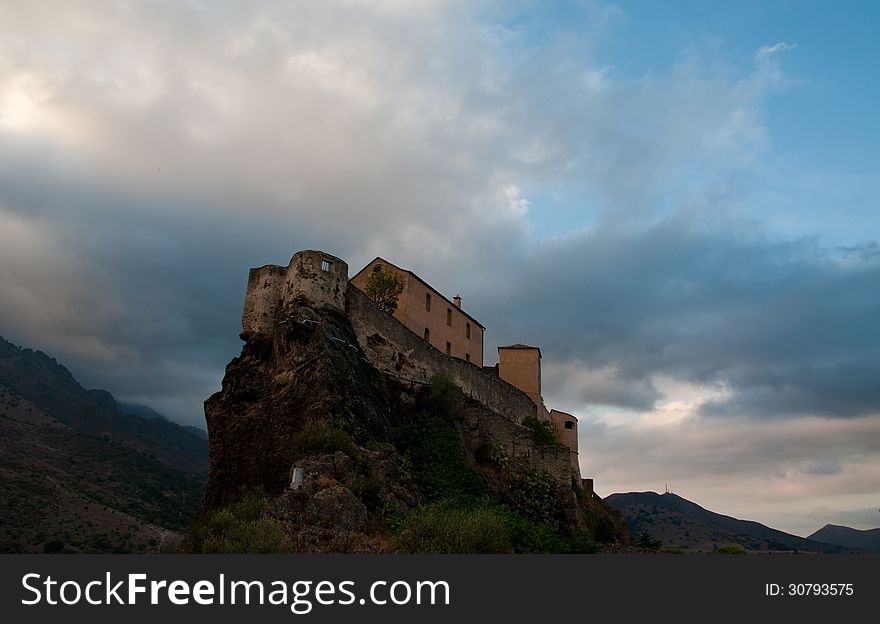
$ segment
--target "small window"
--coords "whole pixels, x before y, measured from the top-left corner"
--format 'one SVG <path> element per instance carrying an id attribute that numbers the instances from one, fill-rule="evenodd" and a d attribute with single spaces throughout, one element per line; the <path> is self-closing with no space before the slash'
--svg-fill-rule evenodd
<path id="1" fill-rule="evenodd" d="M 573 422 L 569 421 L 565 421 L 564 426 L 565 429 L 573 429 Z"/>
<path id="2" fill-rule="evenodd" d="M 469 322 L 467 323 L 466 324 L 466 338 L 469 339 L 471 338 L 471 326 Z"/>
<path id="3" fill-rule="evenodd" d="M 426 311 L 430 312 L 431 310 L 431 297 L 430 293 L 426 293 L 425 298 L 425 307 Z"/>
<path id="4" fill-rule="evenodd" d="M 424 339 L 425 341 L 429 341 L 430 339 L 430 330 L 427 328 L 425 328 L 424 331 Z"/>
<path id="5" fill-rule="evenodd" d="M 466 358 L 465 358 L 467 362 L 470 362 L 471 360 L 470 354 L 468 353 L 466 353 Z"/>
<path id="6" fill-rule="evenodd" d="M 372 271 L 375 273 L 380 272 L 382 269 L 382 265 L 380 264 L 375 264 L 374 266 L 373 264 Z"/>
<path id="7" fill-rule="evenodd" d="M 327 260 L 322 260 L 321 263 L 321 270 L 327 272 L 329 272 L 331 263 Z"/>
<path id="8" fill-rule="evenodd" d="M 446 355 L 451 355 L 451 344 L 450 342 L 446 342 Z"/>
<path id="9" fill-rule="evenodd" d="M 447 321 L 446 321 L 448 326 L 452 326 L 452 311 L 449 307 L 447 310 Z"/>

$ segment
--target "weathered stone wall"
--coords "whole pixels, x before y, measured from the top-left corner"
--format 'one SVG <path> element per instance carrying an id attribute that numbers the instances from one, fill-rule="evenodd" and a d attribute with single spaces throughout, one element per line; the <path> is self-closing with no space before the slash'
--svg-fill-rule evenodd
<path id="1" fill-rule="evenodd" d="M 296 253 L 291 260 L 287 272 L 283 302 L 286 306 L 303 299 L 314 305 L 329 305 L 340 310 L 345 310 L 345 298 L 348 287 L 348 265 L 341 259 L 319 251 L 306 250 Z"/>
<path id="2" fill-rule="evenodd" d="M 361 347 L 372 364 L 381 370 L 398 378 L 426 383 L 436 373 L 444 373 L 460 388 L 465 396 L 479 402 L 506 419 L 520 424 L 526 416 L 536 416 L 536 406 L 527 395 L 494 375 L 484 372 L 480 366 L 447 356 L 427 343 L 390 315 L 379 309 L 373 301 L 357 288 L 351 288 L 347 290 L 346 313 L 354 329 Z"/>
<path id="3" fill-rule="evenodd" d="M 287 272 L 287 268 L 274 265 L 267 265 L 262 267 L 250 269 L 242 317 L 242 338 L 255 334 L 270 334 L 273 330 L 276 314 L 281 302 L 281 295 Z"/>
<path id="4" fill-rule="evenodd" d="M 530 428 L 509 420 L 474 402 L 470 402 L 465 409 L 464 430 L 466 444 L 471 452 L 476 453 L 482 446 L 498 444 L 512 460 L 536 470 L 545 470 L 550 472 L 563 487 L 570 487 L 575 479 L 579 479 L 579 475 L 571 462 L 569 449 L 564 447 L 539 445 L 535 443 L 534 434 Z"/>

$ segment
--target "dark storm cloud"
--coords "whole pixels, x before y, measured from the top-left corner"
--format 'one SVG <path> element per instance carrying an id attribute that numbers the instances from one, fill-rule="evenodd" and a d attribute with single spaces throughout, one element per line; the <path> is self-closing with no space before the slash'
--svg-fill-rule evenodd
<path id="1" fill-rule="evenodd" d="M 501 319 L 492 326 L 499 342 L 522 341 L 541 344 L 546 359 L 573 362 L 595 373 L 583 387 L 583 402 L 649 409 L 657 398 L 649 381 L 658 373 L 698 385 L 723 386 L 732 395 L 705 407 L 706 413 L 756 417 L 819 414 L 829 416 L 857 416 L 880 412 L 880 329 L 880 258 L 862 248 L 856 252 L 826 249 L 813 239 L 782 241 L 747 229 L 703 230 L 681 219 L 668 219 L 638 231 L 605 227 L 551 243 L 511 267 L 507 279 L 511 286 L 504 295 L 477 302 L 490 318 Z M 598 374 L 609 366 L 614 374 Z"/>

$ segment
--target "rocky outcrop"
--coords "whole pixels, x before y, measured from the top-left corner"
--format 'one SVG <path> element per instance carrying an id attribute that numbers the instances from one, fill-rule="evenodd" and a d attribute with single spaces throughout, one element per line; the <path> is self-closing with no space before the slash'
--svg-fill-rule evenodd
<path id="1" fill-rule="evenodd" d="M 309 421 L 329 423 L 344 421 L 356 440 L 390 440 L 391 430 L 389 410 L 382 377 L 364 358 L 350 324 L 342 312 L 330 306 L 311 307 L 301 302 L 278 310 L 271 333 L 251 334 L 240 355 L 228 364 L 221 391 L 206 400 L 205 409 L 209 435 L 210 465 L 204 500 L 205 507 L 213 508 L 234 500 L 243 486 L 263 486 L 269 494 L 277 494 L 289 484 L 289 469 L 297 458 L 294 436 Z"/>
<path id="2" fill-rule="evenodd" d="M 304 470 L 302 489 L 287 489 L 269 502 L 266 511 L 279 522 L 295 551 L 302 553 L 370 553 L 387 551 L 390 547 L 386 539 L 376 532 L 365 504 L 360 498 L 366 498 L 384 514 L 390 513 L 404 516 L 422 501 L 411 474 L 402 465 L 396 452 L 391 446 L 377 450 L 362 449 L 357 462 L 343 452 L 308 456 L 297 461 L 293 467 Z"/>

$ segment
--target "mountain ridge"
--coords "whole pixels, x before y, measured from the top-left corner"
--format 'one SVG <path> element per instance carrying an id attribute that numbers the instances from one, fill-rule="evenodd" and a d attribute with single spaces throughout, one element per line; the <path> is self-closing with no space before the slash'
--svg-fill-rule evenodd
<path id="1" fill-rule="evenodd" d="M 207 470 L 207 441 L 166 419 L 148 420 L 120 411 L 113 396 L 105 390 L 85 390 L 63 364 L 41 351 L 18 347 L 0 336 L 0 481 L 5 495 L 0 502 L 0 552 L 148 552 L 158 550 L 163 543 L 176 538 L 197 511 Z"/>
<path id="2" fill-rule="evenodd" d="M 662 542 L 663 546 L 697 552 L 713 552 L 726 546 L 732 546 L 755 552 L 811 552 L 832 554 L 856 552 L 855 548 L 822 542 L 789 534 L 754 521 L 738 519 L 708 510 L 691 501 L 672 493 L 659 494 L 650 491 L 611 494 L 603 500 L 619 512 L 628 526 L 631 535 L 637 536 L 644 531 Z"/>
<path id="3" fill-rule="evenodd" d="M 880 552 L 880 528 L 861 530 L 841 525 L 827 524 L 807 538 L 809 539 L 851 548 L 857 548 L 874 552 Z"/>

